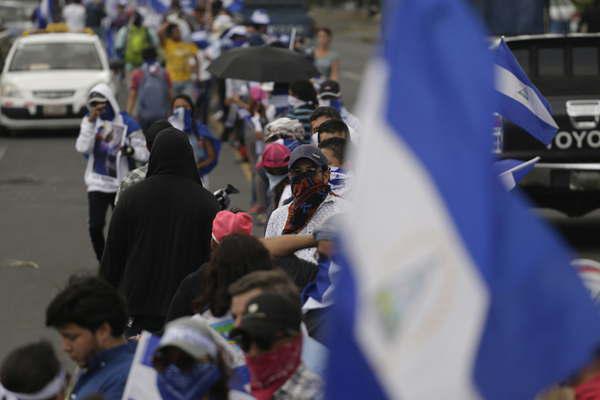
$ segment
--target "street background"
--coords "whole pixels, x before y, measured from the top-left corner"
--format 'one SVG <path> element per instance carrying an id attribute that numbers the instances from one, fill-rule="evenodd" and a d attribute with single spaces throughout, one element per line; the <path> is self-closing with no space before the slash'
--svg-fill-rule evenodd
<path id="1" fill-rule="evenodd" d="M 83 180 L 85 161 L 74 149 L 77 131 L 65 132 L 31 132 L 15 137 L 0 136 L 0 327 L 0 359 L 17 346 L 43 337 L 59 343 L 58 335 L 44 327 L 46 306 L 57 291 L 64 286 L 68 277 L 75 273 L 96 273 L 98 266 L 91 247 L 87 229 L 87 197 Z M 318 8 L 311 12 L 318 25 L 329 26 L 334 32 L 334 49 L 339 52 L 342 60 L 341 86 L 346 104 L 352 106 L 356 99 L 362 73 L 367 62 L 373 53 L 378 33 L 378 20 L 367 17 L 366 13 Z M 243 166 L 239 164 L 231 147 L 224 144 L 219 165 L 210 177 L 210 190 L 214 191 L 231 183 L 242 192 L 232 196 L 232 206 L 248 210 L 250 199 L 250 186 L 243 173 Z M 66 362 L 63 352 L 58 352 Z"/>

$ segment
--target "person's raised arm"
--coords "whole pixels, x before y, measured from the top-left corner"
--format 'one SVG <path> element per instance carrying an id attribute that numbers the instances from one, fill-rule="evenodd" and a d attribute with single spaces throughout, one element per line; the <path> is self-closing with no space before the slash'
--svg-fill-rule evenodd
<path id="1" fill-rule="evenodd" d="M 281 257 L 290 255 L 301 249 L 314 247 L 318 244 L 312 235 L 284 235 L 258 239 L 262 242 L 262 243 L 269 251 L 273 257 Z"/>

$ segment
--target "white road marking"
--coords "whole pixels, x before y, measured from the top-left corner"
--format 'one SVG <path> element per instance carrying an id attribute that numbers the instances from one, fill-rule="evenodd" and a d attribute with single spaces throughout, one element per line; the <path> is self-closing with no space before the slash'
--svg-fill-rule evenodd
<path id="1" fill-rule="evenodd" d="M 341 74 L 344 78 L 355 81 L 360 81 L 362 77 L 362 75 L 351 71 L 343 70 Z"/>

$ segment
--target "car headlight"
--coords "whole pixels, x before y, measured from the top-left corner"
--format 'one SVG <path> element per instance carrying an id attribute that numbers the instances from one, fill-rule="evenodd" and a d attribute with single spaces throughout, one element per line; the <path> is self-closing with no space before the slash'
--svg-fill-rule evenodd
<path id="1" fill-rule="evenodd" d="M 21 92 L 18 88 L 18 87 L 13 84 L 7 83 L 5 83 L 0 86 L 0 95 L 3 97 L 15 98 L 19 98 L 23 97 Z"/>

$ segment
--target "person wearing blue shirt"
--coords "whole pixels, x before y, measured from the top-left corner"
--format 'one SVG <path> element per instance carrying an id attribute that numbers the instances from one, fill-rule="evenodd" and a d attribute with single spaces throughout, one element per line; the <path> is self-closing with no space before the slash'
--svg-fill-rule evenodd
<path id="1" fill-rule="evenodd" d="M 127 342 L 124 333 L 128 320 L 124 298 L 109 284 L 98 277 L 75 277 L 70 280 L 66 288 L 59 293 L 51 302 L 46 311 L 46 326 L 54 328 L 61 334 L 63 351 L 78 365 L 79 370 L 70 398 L 71 400 L 84 399 L 91 395 L 99 395 L 106 400 L 121 399 L 135 351 L 135 343 Z"/>

